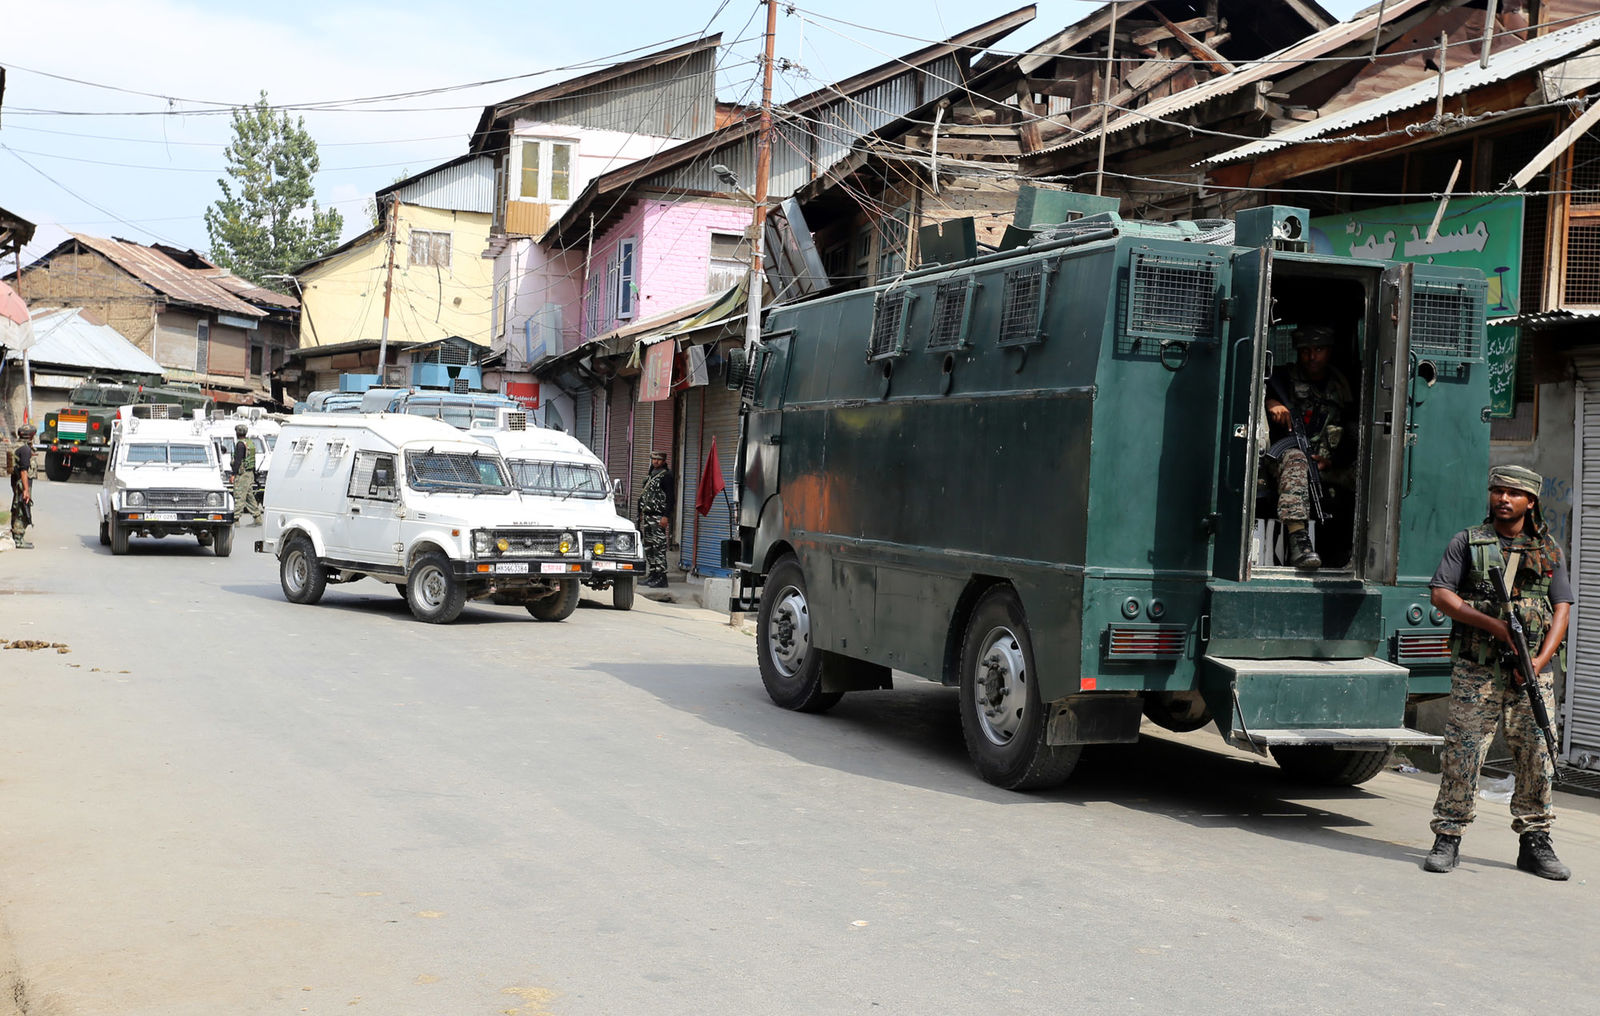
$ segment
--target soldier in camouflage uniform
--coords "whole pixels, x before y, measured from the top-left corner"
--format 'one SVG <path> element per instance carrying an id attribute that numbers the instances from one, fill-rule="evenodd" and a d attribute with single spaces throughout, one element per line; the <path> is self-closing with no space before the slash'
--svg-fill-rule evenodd
<path id="1" fill-rule="evenodd" d="M 255 525 L 262 525 L 263 509 L 255 494 L 256 474 L 256 456 L 254 444 L 247 439 L 248 427 L 242 423 L 235 426 L 236 441 L 232 454 L 231 468 L 233 475 L 233 488 L 236 518 L 241 522 L 246 514 L 250 515 Z"/>
<path id="2" fill-rule="evenodd" d="M 18 549 L 32 549 L 32 544 L 26 539 L 25 532 L 31 518 L 33 495 L 33 478 L 31 469 L 33 457 L 32 441 L 36 433 L 35 427 L 30 423 L 24 423 L 17 430 L 18 443 L 11 451 L 12 468 L 9 474 L 12 496 L 10 515 L 10 530 L 14 545 Z"/>
<path id="3" fill-rule="evenodd" d="M 1550 536 L 1537 507 L 1543 478 L 1525 467 L 1496 466 L 1489 475 L 1489 518 L 1454 536 L 1431 583 L 1433 605 L 1453 619 L 1451 699 L 1441 759 L 1441 782 L 1431 824 L 1436 841 L 1423 866 L 1429 872 L 1448 872 L 1457 866 L 1462 832 L 1474 817 L 1478 775 L 1497 728 L 1502 727 L 1515 761 L 1515 787 L 1510 804 L 1512 828 L 1521 837 L 1517 868 L 1557 881 L 1571 877 L 1551 847 L 1553 759 L 1533 717 L 1526 691 L 1510 686 L 1510 631 L 1489 580 L 1489 568 L 1502 567 L 1510 580 L 1512 602 L 1525 629 L 1546 710 L 1553 716 L 1553 677 L 1544 671 L 1565 637 L 1573 596 L 1561 548 Z"/>
<path id="4" fill-rule="evenodd" d="M 644 544 L 647 574 L 641 585 L 654 588 L 665 588 L 667 584 L 667 560 L 671 521 L 675 499 L 672 473 L 667 464 L 666 451 L 657 450 L 651 452 L 651 466 L 643 485 L 639 500 L 639 524 Z"/>
<path id="5" fill-rule="evenodd" d="M 1265 404 L 1273 435 L 1277 440 L 1267 458 L 1269 474 L 1275 474 L 1278 496 L 1278 516 L 1285 529 L 1289 564 L 1297 569 L 1317 569 L 1322 562 L 1313 545 L 1307 527 L 1310 520 L 1310 463 L 1292 438 L 1292 413 L 1300 416 L 1309 446 L 1326 488 L 1340 480 L 1350 487 L 1349 466 L 1355 443 L 1345 441 L 1344 419 L 1355 406 L 1351 388 L 1341 372 L 1331 366 L 1337 332 L 1329 325 L 1307 325 L 1293 332 L 1297 362 L 1277 368 L 1269 381 Z M 1282 394 L 1288 394 L 1289 403 L 1283 402 Z"/>

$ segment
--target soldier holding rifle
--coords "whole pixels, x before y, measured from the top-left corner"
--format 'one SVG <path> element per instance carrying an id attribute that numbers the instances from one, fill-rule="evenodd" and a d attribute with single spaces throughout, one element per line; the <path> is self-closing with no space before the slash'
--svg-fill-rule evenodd
<path id="1" fill-rule="evenodd" d="M 1276 477 L 1279 519 L 1284 524 L 1288 564 L 1297 569 L 1314 570 L 1323 564 L 1308 532 L 1308 523 L 1328 521 L 1322 502 L 1327 492 L 1323 484 L 1349 473 L 1348 464 L 1354 449 L 1355 440 L 1345 441 L 1344 419 L 1355 403 L 1347 379 L 1331 364 L 1338 333 L 1327 324 L 1310 324 L 1295 329 L 1293 336 L 1297 362 L 1277 368 L 1269 379 L 1265 405 L 1273 435 L 1278 439 L 1267 453 L 1268 468 Z"/>
<path id="2" fill-rule="evenodd" d="M 1510 805 L 1513 831 L 1521 836 L 1517 868 L 1549 879 L 1566 880 L 1571 872 L 1553 852 L 1549 831 L 1553 818 L 1554 758 L 1545 730 L 1553 703 L 1553 679 L 1546 669 L 1565 637 L 1573 596 L 1563 553 L 1543 522 L 1537 503 L 1543 479 L 1531 470 L 1516 466 L 1495 466 L 1489 474 L 1489 518 L 1453 537 L 1430 584 L 1432 604 L 1453 620 L 1451 700 L 1442 753 L 1442 777 L 1431 826 L 1437 838 L 1423 865 L 1429 872 L 1448 872 L 1457 866 L 1462 832 L 1474 817 L 1479 772 L 1496 731 L 1501 725 L 1514 756 L 1515 788 Z M 1525 634 L 1533 675 L 1524 675 L 1514 654 L 1513 615 Z"/>

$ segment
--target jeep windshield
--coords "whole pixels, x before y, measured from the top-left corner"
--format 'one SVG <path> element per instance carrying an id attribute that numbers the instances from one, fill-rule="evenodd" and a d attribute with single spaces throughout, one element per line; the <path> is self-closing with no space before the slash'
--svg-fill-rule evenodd
<path id="1" fill-rule="evenodd" d="M 507 464 L 518 488 L 524 493 L 601 500 L 607 496 L 608 486 L 606 475 L 598 466 L 579 462 L 541 461 L 517 459 L 508 459 Z"/>
<path id="2" fill-rule="evenodd" d="M 176 443 L 133 442 L 129 444 L 124 462 L 129 466 L 152 465 L 206 465 L 213 461 L 208 454 L 208 447 L 200 444 Z"/>
<path id="3" fill-rule="evenodd" d="M 424 451 L 406 451 L 405 456 L 407 484 L 413 489 L 421 491 L 455 490 L 467 493 L 510 493 L 513 488 L 498 456 L 485 452 L 442 452 L 431 449 Z"/>

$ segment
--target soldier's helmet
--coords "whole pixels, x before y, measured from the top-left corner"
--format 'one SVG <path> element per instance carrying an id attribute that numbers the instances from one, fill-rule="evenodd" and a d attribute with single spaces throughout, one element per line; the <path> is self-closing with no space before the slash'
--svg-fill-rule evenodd
<path id="1" fill-rule="evenodd" d="M 1336 344 L 1337 335 L 1333 326 L 1325 324 L 1311 324 L 1298 327 L 1292 333 L 1294 348 L 1311 347 L 1330 347 Z"/>
<path id="2" fill-rule="evenodd" d="M 236 436 L 242 438 L 247 435 L 247 426 L 241 423 L 236 425 L 234 429 Z"/>
<path id="3" fill-rule="evenodd" d="M 23 423 L 17 429 L 17 436 L 20 438 L 32 438 L 37 432 L 36 427 L 31 423 Z"/>

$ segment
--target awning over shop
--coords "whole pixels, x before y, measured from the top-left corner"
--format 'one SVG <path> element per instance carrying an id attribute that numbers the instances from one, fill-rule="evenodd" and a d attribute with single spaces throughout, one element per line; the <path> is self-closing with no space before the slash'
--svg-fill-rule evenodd
<path id="1" fill-rule="evenodd" d="M 1545 311 L 1529 312 L 1511 317 L 1493 319 L 1488 324 L 1499 326 L 1514 326 L 1536 330 L 1547 327 L 1600 318 L 1600 307 L 1563 307 Z"/>

